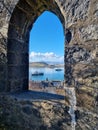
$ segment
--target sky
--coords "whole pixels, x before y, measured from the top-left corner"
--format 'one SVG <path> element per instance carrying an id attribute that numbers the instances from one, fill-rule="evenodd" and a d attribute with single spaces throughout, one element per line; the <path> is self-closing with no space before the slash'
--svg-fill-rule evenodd
<path id="1" fill-rule="evenodd" d="M 53 62 L 64 62 L 64 36 L 63 27 L 60 21 L 56 15 L 50 12 L 46 11 L 44 13 L 40 15 L 33 25 L 33 27 L 30 33 L 30 37 L 29 54 L 29 61 L 32 62 L 38 61 Z"/>

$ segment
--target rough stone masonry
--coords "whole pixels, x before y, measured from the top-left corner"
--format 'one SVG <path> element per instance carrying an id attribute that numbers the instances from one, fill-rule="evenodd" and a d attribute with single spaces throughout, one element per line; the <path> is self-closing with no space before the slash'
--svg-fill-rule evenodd
<path id="1" fill-rule="evenodd" d="M 0 91 L 1 95 L 10 92 L 19 92 L 24 90 L 28 90 L 28 65 L 29 53 L 28 49 L 29 45 L 29 35 L 35 21 L 43 12 L 47 10 L 57 15 L 61 22 L 64 30 L 65 37 L 66 37 L 65 41 L 64 53 L 65 73 L 64 71 L 65 81 L 65 87 L 74 87 L 76 91 L 77 103 L 77 109 L 78 116 L 77 125 L 76 129 L 87 130 L 94 130 L 98 129 L 98 115 L 97 117 L 98 111 L 98 0 L 0 0 Z M 70 32 L 71 36 L 70 38 L 67 36 L 66 33 L 66 28 Z M 0 100 L 3 103 L 5 96 Z M 68 39 L 71 39 L 67 43 L 66 39 Z M 10 105 L 10 100 L 9 103 Z M 1 107 L 2 109 L 2 104 Z"/>

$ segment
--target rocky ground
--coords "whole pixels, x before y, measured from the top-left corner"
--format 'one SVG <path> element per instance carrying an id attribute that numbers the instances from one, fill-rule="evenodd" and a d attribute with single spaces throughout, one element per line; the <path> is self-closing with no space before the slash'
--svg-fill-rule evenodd
<path id="1" fill-rule="evenodd" d="M 0 96 L 1 100 L 0 101 L 0 125 L 2 129 L 4 128 L 7 130 L 29 130 L 56 130 L 54 129 L 60 130 L 64 130 L 65 128 L 70 129 L 71 126 L 70 121 L 71 120 L 67 110 L 69 109 L 67 108 L 69 107 L 65 106 L 64 100 L 64 96 L 60 96 L 60 95 L 46 93 L 42 92 L 28 91 L 28 92 L 13 94 L 8 95 L 4 95 Z M 2 102 L 3 99 L 3 104 Z"/>
<path id="2" fill-rule="evenodd" d="M 72 130 L 71 123 L 71 118 L 69 112 L 68 114 L 69 109 L 69 105 L 68 100 L 66 96 L 65 97 L 61 95 L 47 93 L 45 92 L 40 92 L 34 91 L 28 90 L 30 91 L 17 93 L 7 94 L 1 94 L 0 97 L 0 129 L 3 130 L 47 130 Z M 98 128 L 98 117 L 97 112 L 92 112 L 88 109 L 84 108 L 82 106 L 77 108 L 75 112 L 76 120 L 76 130 L 97 130 Z M 96 110 L 98 110 L 98 106 L 96 106 Z"/>

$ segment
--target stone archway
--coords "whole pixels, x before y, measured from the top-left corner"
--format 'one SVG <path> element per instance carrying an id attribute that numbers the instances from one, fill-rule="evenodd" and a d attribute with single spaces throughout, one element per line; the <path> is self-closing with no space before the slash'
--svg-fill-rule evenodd
<path id="1" fill-rule="evenodd" d="M 95 0 L 91 1 L 87 0 L 80 1 L 74 0 L 76 1 L 62 0 L 63 1 L 55 0 L 48 0 L 50 1 L 40 0 L 36 1 L 28 0 L 22 1 L 24 0 L 10 0 L 9 2 L 7 1 L 0 1 L 0 7 L 1 5 L 0 12 L 1 21 L 0 24 L 0 92 L 19 90 L 27 90 L 27 85 L 28 77 L 27 79 L 28 71 L 29 70 L 24 71 L 28 66 L 28 50 L 29 34 L 31 27 L 32 29 L 33 24 L 38 17 L 43 11 L 47 10 L 51 11 L 57 15 L 61 21 L 65 31 L 65 26 L 66 24 L 66 28 L 69 30 L 71 37 L 71 42 L 69 38 L 70 43 L 66 45 L 64 49 L 66 49 L 64 59 L 65 57 L 65 82 L 66 86 L 70 86 L 74 87 L 81 86 L 79 89 L 86 86 L 91 83 L 91 87 L 94 93 L 95 89 L 93 88 L 94 84 L 96 86 L 98 78 L 97 72 L 97 68 L 98 38 L 98 31 L 97 5 L 97 1 Z M 87 74 L 86 78 L 84 78 L 86 73 Z M 81 72 L 81 68 L 86 68 L 82 70 Z M 65 32 L 65 36 L 66 38 L 66 34 Z M 26 61 L 25 59 L 24 57 L 26 57 Z M 93 10 L 92 8 L 93 5 Z"/>
<path id="2" fill-rule="evenodd" d="M 28 76 L 29 54 L 29 34 L 32 27 L 35 21 L 43 12 L 47 10 L 52 12 L 56 14 L 59 18 L 64 28 L 65 22 L 64 17 L 61 11 L 56 2 L 52 1 L 53 0 L 47 1 L 43 0 L 39 1 L 25 0 L 20 0 L 16 6 L 12 14 L 9 25 L 8 36 L 7 53 L 8 64 L 7 62 L 8 70 L 8 84 L 7 91 L 17 91 L 28 90 Z"/>
<path id="3" fill-rule="evenodd" d="M 29 33 L 35 21 L 42 12 L 46 10 L 52 11 L 54 13 L 58 16 L 65 30 L 67 28 L 69 31 L 70 36 L 68 39 L 69 42 L 66 45 L 64 49 L 66 50 L 64 55 L 65 63 L 65 87 L 75 88 L 77 103 L 77 108 L 78 110 L 76 114 L 77 122 L 77 129 L 98 129 L 97 120 L 98 116 L 98 99 L 97 101 L 98 93 L 98 5 L 98 0 L 40 0 L 1 0 L 0 3 L 0 95 L 5 104 L 6 97 L 2 96 L 1 92 L 13 92 L 27 90 L 28 88 L 28 51 Z M 7 96 L 8 100 L 9 102 L 9 98 Z M 6 107 L 8 105 L 5 105 L 5 109 Z M 65 35 L 66 37 L 66 32 Z M 12 122 L 12 117 L 11 120 Z"/>

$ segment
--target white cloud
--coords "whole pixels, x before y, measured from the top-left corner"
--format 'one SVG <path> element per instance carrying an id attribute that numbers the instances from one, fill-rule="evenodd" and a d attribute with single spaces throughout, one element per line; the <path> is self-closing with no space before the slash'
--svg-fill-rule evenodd
<path id="1" fill-rule="evenodd" d="M 52 52 L 48 52 L 44 53 L 38 52 L 39 53 L 35 52 L 31 52 L 29 55 L 29 61 L 32 62 L 40 61 L 51 62 L 64 62 L 64 56 L 59 56 Z"/>

